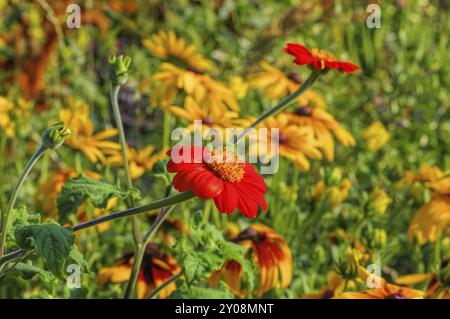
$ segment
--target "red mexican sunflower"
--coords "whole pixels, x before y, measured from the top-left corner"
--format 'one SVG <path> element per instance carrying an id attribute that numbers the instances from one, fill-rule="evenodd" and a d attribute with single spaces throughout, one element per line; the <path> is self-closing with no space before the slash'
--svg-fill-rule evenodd
<path id="1" fill-rule="evenodd" d="M 203 147 L 189 146 L 177 146 L 167 152 L 171 157 L 167 165 L 168 172 L 176 174 L 173 180 L 173 184 L 176 189 L 181 192 L 191 191 L 197 196 L 203 199 L 212 198 L 219 211 L 230 215 L 236 208 L 244 215 L 249 218 L 255 218 L 258 212 L 260 206 L 262 210 L 267 210 L 267 205 L 264 196 L 267 190 L 263 177 L 256 171 L 252 165 L 238 159 L 237 156 L 225 151 L 217 152 Z"/>
<path id="2" fill-rule="evenodd" d="M 310 65 L 317 70 L 321 71 L 327 68 L 340 70 L 346 73 L 352 73 L 360 69 L 360 67 L 350 62 L 338 61 L 335 55 L 326 51 L 316 48 L 309 50 L 305 47 L 299 44 L 293 43 L 288 43 L 284 49 L 285 52 L 291 55 L 295 56 L 294 63 L 301 65 Z"/>
<path id="3" fill-rule="evenodd" d="M 152 243 L 148 244 L 138 276 L 137 287 L 137 297 L 141 299 L 148 297 L 153 290 L 161 285 L 181 270 L 172 256 L 161 252 L 158 245 Z M 97 279 L 100 285 L 104 285 L 108 282 L 115 283 L 120 283 L 129 280 L 133 265 L 134 253 L 128 253 L 119 259 L 116 266 L 103 268 L 99 270 Z M 173 281 L 158 293 L 159 298 L 167 298 L 176 288 L 176 284 Z"/>

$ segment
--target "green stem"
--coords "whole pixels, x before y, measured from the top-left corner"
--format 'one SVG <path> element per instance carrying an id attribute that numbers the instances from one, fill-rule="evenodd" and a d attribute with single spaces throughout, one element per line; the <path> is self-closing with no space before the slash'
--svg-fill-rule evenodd
<path id="1" fill-rule="evenodd" d="M 144 237 L 135 254 L 136 257 L 134 259 L 131 276 L 128 282 L 124 296 L 124 299 L 129 299 L 132 294 L 138 278 L 139 270 L 141 267 L 142 261 L 145 254 L 146 248 L 148 244 L 151 240 L 156 232 L 173 209 L 175 207 L 173 206 L 162 208 L 156 219 L 147 233 Z"/>
<path id="2" fill-rule="evenodd" d="M 173 206 L 191 199 L 195 197 L 195 193 L 188 191 L 187 192 L 179 193 L 153 202 L 148 204 L 107 215 L 76 225 L 71 228 L 72 231 L 75 232 L 98 225 L 99 224 L 113 220 L 131 216 L 159 209 L 166 207 Z M 0 265 L 2 265 L 22 254 L 27 251 L 24 249 L 18 249 L 0 258 Z"/>
<path id="3" fill-rule="evenodd" d="M 7 233 L 9 226 L 9 221 L 12 210 L 14 206 L 19 193 L 29 173 L 33 167 L 39 159 L 45 152 L 47 148 L 41 145 L 38 149 L 34 154 L 23 171 L 17 182 L 9 201 L 4 217 L 2 221 L 2 227 L 0 243 L 0 258 L 3 256 L 5 248 Z"/>
<path id="4" fill-rule="evenodd" d="M 237 138 L 235 142 L 239 141 L 243 137 L 249 132 L 249 130 L 255 127 L 259 124 L 267 119 L 268 117 L 273 116 L 284 110 L 286 107 L 303 93 L 318 79 L 321 73 L 313 70 L 305 82 L 293 93 L 282 100 L 277 104 L 271 108 L 262 115 L 254 122 L 241 134 Z"/>
<path id="5" fill-rule="evenodd" d="M 118 102 L 118 96 L 120 88 L 120 85 L 112 86 L 111 93 L 111 103 L 117 128 L 119 131 L 119 141 L 121 145 L 121 151 L 122 155 L 127 187 L 129 189 L 133 188 L 131 176 L 129 169 L 129 164 L 127 154 L 127 148 L 125 134 L 122 121 L 119 107 Z M 140 242 L 141 236 L 139 229 L 139 225 L 137 217 L 133 215 L 132 220 L 132 228 L 133 238 L 136 246 Z M 134 207 L 135 205 L 134 199 L 131 197 L 128 204 L 128 207 Z"/>
<path id="6" fill-rule="evenodd" d="M 178 279 L 183 276 L 184 272 L 184 270 L 181 271 L 171 277 L 158 287 L 154 289 L 147 299 L 152 299 L 156 298 L 160 291 L 162 290 L 170 284 Z"/>
<path id="7" fill-rule="evenodd" d="M 73 226 L 72 231 L 77 231 L 97 225 L 112 220 L 135 215 L 151 211 L 178 204 L 182 202 L 186 201 L 195 197 L 194 193 L 190 191 L 186 191 L 188 192 L 179 193 L 153 202 L 148 204 L 132 208 L 122 211 L 108 215 L 103 216 L 96 219 L 92 220 Z"/>

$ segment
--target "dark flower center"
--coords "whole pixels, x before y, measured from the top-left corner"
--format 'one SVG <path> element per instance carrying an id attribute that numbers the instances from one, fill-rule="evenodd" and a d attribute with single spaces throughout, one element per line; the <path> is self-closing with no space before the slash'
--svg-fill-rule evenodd
<path id="1" fill-rule="evenodd" d="M 405 296 L 400 293 L 395 293 L 390 295 L 389 295 L 384 298 L 385 299 L 408 299 Z"/>
<path id="2" fill-rule="evenodd" d="M 310 116 L 312 113 L 312 109 L 309 107 L 301 107 L 299 108 L 295 111 L 296 116 L 297 115 L 302 116 Z"/>
<path id="3" fill-rule="evenodd" d="M 201 75 L 204 74 L 204 71 L 201 69 L 197 67 L 190 66 L 186 69 L 189 71 L 193 72 L 193 73 Z"/>
<path id="4" fill-rule="evenodd" d="M 206 117 L 202 119 L 202 123 L 207 124 L 205 125 L 210 125 L 214 124 L 214 122 L 211 118 L 207 117 Z"/>

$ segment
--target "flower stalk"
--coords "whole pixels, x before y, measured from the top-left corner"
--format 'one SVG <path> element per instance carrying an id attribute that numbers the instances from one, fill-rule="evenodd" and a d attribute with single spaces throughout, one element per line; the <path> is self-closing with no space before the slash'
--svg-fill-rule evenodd
<path id="1" fill-rule="evenodd" d="M 269 116 L 274 116 L 282 111 L 291 103 L 313 85 L 313 84 L 319 77 L 322 73 L 315 70 L 313 70 L 307 79 L 295 92 L 281 100 L 281 101 L 274 106 L 268 110 L 254 121 L 250 126 L 245 129 L 243 133 L 239 135 L 235 141 L 236 142 L 238 141 L 248 133 L 250 129 L 254 128 L 259 124 L 266 120 Z"/>
<path id="2" fill-rule="evenodd" d="M 71 134 L 70 130 L 65 128 L 63 122 L 58 122 L 46 129 L 42 135 L 42 140 L 41 144 L 29 161 L 20 176 L 17 182 L 10 198 L 4 216 L 3 214 L 0 243 L 0 259 L 4 254 L 7 235 L 11 214 L 18 196 L 28 175 L 32 169 L 48 148 L 49 149 L 57 149 L 63 144 L 64 138 Z"/>
<path id="3" fill-rule="evenodd" d="M 123 162 L 127 187 L 129 190 L 133 187 L 131 175 L 129 168 L 129 163 L 127 153 L 127 144 L 118 102 L 118 95 L 120 90 L 120 86 L 126 82 L 128 78 L 128 71 L 131 64 L 131 57 L 121 56 L 117 57 L 113 55 L 109 58 L 111 85 L 110 100 L 117 128 L 119 132 L 119 142 L 121 146 L 121 151 Z M 136 247 L 138 246 L 141 236 L 139 229 L 139 225 L 137 217 L 133 215 L 132 220 L 132 227 L 133 239 Z M 128 204 L 127 202 L 128 207 L 132 207 L 136 206 L 133 198 L 130 198 Z"/>

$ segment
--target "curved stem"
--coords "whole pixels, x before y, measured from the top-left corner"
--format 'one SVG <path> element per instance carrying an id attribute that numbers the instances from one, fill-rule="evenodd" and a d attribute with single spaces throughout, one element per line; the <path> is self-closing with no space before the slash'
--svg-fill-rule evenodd
<path id="1" fill-rule="evenodd" d="M 132 180 L 129 168 L 129 164 L 127 154 L 127 148 L 125 134 L 122 121 L 119 107 L 118 102 L 118 96 L 120 88 L 120 85 L 112 86 L 110 98 L 116 124 L 117 128 L 119 131 L 119 141 L 121 145 L 121 150 L 124 168 L 126 179 L 126 183 L 129 190 L 133 187 Z M 133 238 L 136 246 L 140 241 L 141 235 L 139 229 L 138 220 L 135 215 L 132 219 L 132 226 Z M 128 205 L 128 207 L 134 207 L 135 203 L 133 198 L 130 198 Z"/>
<path id="2" fill-rule="evenodd" d="M 124 295 L 124 299 L 129 299 L 136 284 L 139 272 L 145 252 L 146 248 L 148 244 L 151 240 L 156 232 L 170 213 L 173 210 L 174 206 L 170 206 L 162 209 L 161 210 L 156 219 L 147 233 L 144 237 L 141 244 L 135 253 L 135 256 L 132 269 L 132 272 L 125 291 Z"/>
<path id="3" fill-rule="evenodd" d="M 314 70 L 313 70 L 305 82 L 293 93 L 282 100 L 277 104 L 271 108 L 262 115 L 254 122 L 248 127 L 247 127 L 243 133 L 239 135 L 235 141 L 235 143 L 247 134 L 249 130 L 253 128 L 265 120 L 269 117 L 277 114 L 283 110 L 292 102 L 309 88 L 319 77 L 320 73 Z"/>
<path id="4" fill-rule="evenodd" d="M 7 234 L 11 212 L 14 207 L 16 200 L 23 185 L 29 173 L 33 167 L 39 159 L 45 152 L 47 148 L 41 144 L 38 149 L 34 154 L 23 171 L 16 184 L 7 206 L 2 222 L 2 226 L 0 244 L 0 259 L 4 253 Z"/>
<path id="5" fill-rule="evenodd" d="M 118 212 L 108 215 L 104 216 L 76 225 L 71 228 L 73 232 L 76 232 L 109 221 L 139 214 L 175 205 L 180 203 L 191 199 L 195 197 L 194 193 L 187 191 L 188 192 L 179 193 L 153 202 L 148 204 Z M 20 255 L 27 251 L 23 249 L 19 249 L 1 257 L 0 260 L 0 266 Z"/>
<path id="6" fill-rule="evenodd" d="M 188 192 L 179 193 L 166 198 L 161 199 L 148 204 L 132 208 L 122 211 L 108 215 L 104 216 L 79 224 L 72 227 L 72 231 L 77 231 L 97 225 L 108 221 L 125 217 L 139 214 L 159 209 L 177 204 L 186 201 L 195 197 L 194 193 L 187 191 Z"/>
<path id="7" fill-rule="evenodd" d="M 153 290 L 147 299 L 152 299 L 156 298 L 160 291 L 162 290 L 170 284 L 178 279 L 183 276 L 184 272 L 184 270 L 181 270 L 181 271 L 171 277 L 162 284 Z"/>

